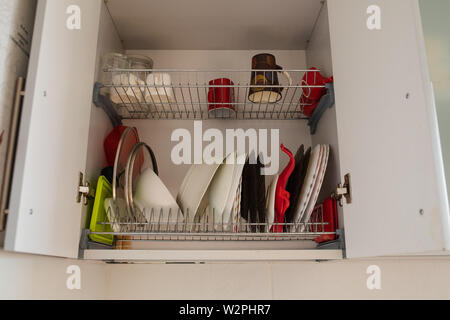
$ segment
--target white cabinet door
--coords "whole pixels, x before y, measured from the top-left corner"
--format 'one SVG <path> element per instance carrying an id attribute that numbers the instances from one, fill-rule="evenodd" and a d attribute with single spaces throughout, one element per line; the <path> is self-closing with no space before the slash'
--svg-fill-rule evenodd
<path id="1" fill-rule="evenodd" d="M 416 0 L 328 0 L 333 65 L 335 80 L 339 149 L 341 164 L 341 175 L 351 173 L 353 193 L 353 203 L 344 206 L 344 219 L 348 257 L 407 254 L 444 250 L 449 248 L 448 235 L 450 228 L 448 222 L 448 203 L 444 195 L 443 173 L 436 119 L 430 89 L 418 4 Z M 366 20 L 380 18 L 380 29 L 369 30 Z"/>
<path id="2" fill-rule="evenodd" d="M 78 174 L 85 170 L 87 144 L 94 77 L 101 0 L 40 0 L 38 4 L 33 41 L 14 172 L 5 244 L 5 249 L 20 252 L 77 258 L 81 223 L 81 204 L 76 202 Z"/>

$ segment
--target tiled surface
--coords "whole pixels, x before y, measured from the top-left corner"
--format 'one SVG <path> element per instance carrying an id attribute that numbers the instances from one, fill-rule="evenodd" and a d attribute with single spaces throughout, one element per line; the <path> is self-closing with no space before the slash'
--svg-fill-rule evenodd
<path id="1" fill-rule="evenodd" d="M 399 258 L 372 260 L 350 260 L 321 262 L 255 263 L 241 264 L 237 263 L 201 265 L 163 265 L 159 264 L 137 265 L 107 265 L 106 297 L 110 299 L 296 299 L 450 299 L 450 259 L 445 257 L 439 258 L 428 258 Z M 367 268 L 372 265 L 378 265 L 381 271 L 381 290 L 369 290 L 366 284 L 368 277 Z"/>
<path id="2" fill-rule="evenodd" d="M 0 251 L 0 300 L 7 299 L 103 299 L 105 296 L 105 264 L 98 262 L 89 262 L 38 256 L 17 254 Z M 81 275 L 81 290 L 69 290 L 66 284 L 67 280 L 70 275 L 66 274 L 67 268 L 72 265 L 76 265 L 80 267 Z"/>
<path id="3" fill-rule="evenodd" d="M 339 299 L 450 299 L 450 257 L 406 258 L 388 258 L 373 260 L 351 260 L 320 262 L 251 263 L 177 264 L 108 264 L 8 253 L 0 251 L 0 299 L 194 299 Z M 81 269 L 81 290 L 68 290 L 66 286 L 68 275 L 66 271 L 69 265 L 78 265 Z M 381 290 L 369 290 L 366 285 L 368 277 L 367 268 L 372 265 L 377 265 L 381 271 Z"/>
<path id="4" fill-rule="evenodd" d="M 397 259 L 365 260 L 313 263 L 291 264 L 272 264 L 273 278 L 273 295 L 275 299 L 450 299 L 450 293 L 450 259 L 444 258 L 440 259 L 429 258 L 425 259 Z M 366 284 L 368 277 L 367 268 L 372 265 L 378 265 L 381 271 L 381 290 L 369 290 Z"/>
<path id="5" fill-rule="evenodd" d="M 271 292 L 270 269 L 268 264 L 259 265 L 256 269 L 253 264 L 233 264 L 177 265 L 148 264 L 150 265 L 107 265 L 107 298 L 112 299 L 271 299 Z"/>

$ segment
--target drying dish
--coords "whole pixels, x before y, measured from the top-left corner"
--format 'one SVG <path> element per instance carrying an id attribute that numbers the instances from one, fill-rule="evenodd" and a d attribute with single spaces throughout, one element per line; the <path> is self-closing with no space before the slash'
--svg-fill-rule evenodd
<path id="1" fill-rule="evenodd" d="M 323 154 L 318 174 L 312 191 L 310 199 L 304 214 L 301 218 L 301 222 L 305 223 L 309 222 L 309 220 L 316 204 L 322 185 L 325 175 L 328 162 L 329 154 L 329 145 L 322 145 Z M 305 225 L 301 225 L 301 231 L 305 231 Z"/>
<path id="2" fill-rule="evenodd" d="M 265 181 L 265 176 L 260 172 L 264 167 L 262 156 L 257 156 L 251 153 L 244 166 L 242 174 L 242 184 L 241 207 L 241 216 L 247 223 L 252 224 L 256 223 L 261 224 L 265 222 L 266 213 L 265 212 L 266 202 L 265 198 L 266 194 Z M 263 232 L 264 227 L 257 228 L 256 224 L 251 226 L 252 231 L 259 229 Z"/>
<path id="3" fill-rule="evenodd" d="M 230 216 L 231 220 L 224 230 L 226 231 L 231 230 L 236 233 L 238 230 L 237 224 L 238 224 L 240 217 L 241 205 L 242 185 L 242 175 L 241 175 L 239 180 L 238 187 L 235 194 L 233 201 L 233 204 Z M 230 225 L 231 223 L 231 228 L 228 228 L 228 225 Z"/>
<path id="4" fill-rule="evenodd" d="M 309 202 L 311 196 L 312 190 L 315 184 L 315 181 L 319 171 L 322 155 L 322 145 L 317 145 L 313 150 L 311 154 L 305 178 L 300 195 L 299 199 L 295 207 L 294 213 L 294 217 L 293 222 L 299 222 L 304 213 Z"/>
<path id="5" fill-rule="evenodd" d="M 269 224 L 269 229 L 271 229 L 272 228 L 275 217 L 275 201 L 276 189 L 278 182 L 279 177 L 277 174 L 274 179 L 270 185 L 269 185 L 266 198 L 266 220 Z"/>
<path id="6" fill-rule="evenodd" d="M 233 215 L 236 211 L 237 208 L 240 208 L 240 188 L 242 181 L 242 175 L 243 169 L 246 161 L 247 155 L 243 154 L 236 156 L 234 168 L 232 181 L 227 200 L 223 211 L 222 220 L 223 224 L 226 225 L 232 220 Z M 236 203 L 236 198 L 239 197 L 239 204 Z"/>
<path id="7" fill-rule="evenodd" d="M 208 205 L 209 209 L 209 213 L 215 223 L 221 223 L 226 204 L 230 194 L 233 183 L 234 173 L 236 165 L 236 153 L 231 153 L 226 159 L 223 164 L 219 167 L 212 180 L 209 188 L 208 197 L 209 201 Z"/>
<path id="8" fill-rule="evenodd" d="M 205 196 L 213 177 L 223 161 L 221 162 L 208 162 L 214 164 L 195 164 L 191 166 L 182 183 L 176 200 L 179 206 L 183 212 L 185 217 L 185 220 L 190 223 L 194 222 L 198 212 L 203 213 L 203 209 L 206 209 L 207 199 Z"/>
<path id="9" fill-rule="evenodd" d="M 285 215 L 285 219 L 287 223 L 292 223 L 294 209 L 299 197 L 303 184 L 305 176 L 310 153 L 311 149 L 309 148 L 306 153 L 302 144 L 295 155 L 295 168 L 289 179 L 287 184 L 286 189 L 290 194 L 290 205 Z M 289 231 L 288 226 L 284 230 Z"/>

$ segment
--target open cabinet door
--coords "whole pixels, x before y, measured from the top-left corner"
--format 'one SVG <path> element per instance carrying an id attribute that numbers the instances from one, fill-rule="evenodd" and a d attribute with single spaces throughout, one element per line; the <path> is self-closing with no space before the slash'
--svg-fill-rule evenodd
<path id="1" fill-rule="evenodd" d="M 76 258 L 78 251 L 81 223 L 81 204 L 76 202 L 79 173 L 85 171 L 88 134 L 94 78 L 101 0 L 39 0 L 38 5 L 21 122 L 17 148 L 6 233 L 5 249 L 20 252 Z"/>
<path id="2" fill-rule="evenodd" d="M 335 79 L 337 120 L 341 175 L 351 173 L 352 203 L 344 206 L 344 217 L 347 257 L 362 257 L 436 252 L 448 249 L 448 233 L 450 229 L 448 221 L 448 203 L 445 196 L 444 178 L 435 111 L 433 106 L 417 0 L 328 0 L 333 67 Z"/>

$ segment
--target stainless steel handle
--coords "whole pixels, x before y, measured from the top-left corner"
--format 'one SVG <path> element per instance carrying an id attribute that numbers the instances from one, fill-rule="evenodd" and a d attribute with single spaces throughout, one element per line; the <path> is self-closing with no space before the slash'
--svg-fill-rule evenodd
<path id="1" fill-rule="evenodd" d="M 9 129 L 7 150 L 1 191 L 0 198 L 0 231 L 5 230 L 5 217 L 8 212 L 9 198 L 12 176 L 12 171 L 15 155 L 15 150 L 20 120 L 22 98 L 25 94 L 24 89 L 25 78 L 19 77 L 16 83 L 16 89 L 11 117 L 11 124 Z"/>

